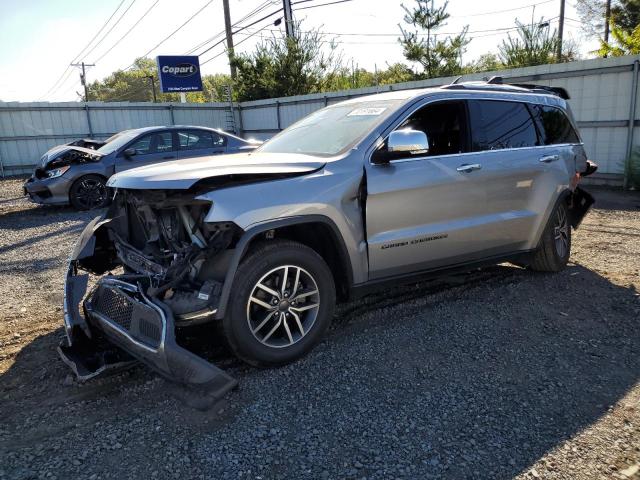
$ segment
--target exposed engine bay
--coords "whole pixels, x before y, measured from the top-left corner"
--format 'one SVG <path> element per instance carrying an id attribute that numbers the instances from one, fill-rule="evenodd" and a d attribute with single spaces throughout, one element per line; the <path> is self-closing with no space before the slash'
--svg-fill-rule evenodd
<path id="1" fill-rule="evenodd" d="M 66 168 L 74 164 L 80 164 L 90 162 L 98 162 L 103 155 L 91 148 L 87 148 L 76 146 L 65 146 L 48 152 L 41 158 L 41 165 L 35 169 L 34 176 L 39 179 L 46 178 L 50 176 L 48 172 L 59 169 Z"/>
<path id="2" fill-rule="evenodd" d="M 103 263 L 111 268 L 121 263 L 126 278 L 138 277 L 138 281 L 146 287 L 145 293 L 166 303 L 174 315 L 178 324 L 204 320 L 214 313 L 225 272 L 224 258 L 217 258 L 218 254 L 227 250 L 237 236 L 237 228 L 231 223 L 205 224 L 204 218 L 212 204 L 194 200 L 187 194 L 170 196 L 164 192 L 142 191 L 120 191 L 110 210 L 118 212 L 106 226 L 113 250 L 104 252 Z M 91 265 L 96 273 L 102 269 L 95 265 Z"/>
<path id="3" fill-rule="evenodd" d="M 85 230 L 71 258 L 65 290 L 65 323 L 67 342 L 58 348 L 62 358 L 74 371 L 80 380 L 86 380 L 112 368 L 120 368 L 134 357 L 145 362 L 169 379 L 185 385 L 201 387 L 216 399 L 237 384 L 231 377 L 210 363 L 178 345 L 175 338 L 176 327 L 206 322 L 214 318 L 234 243 L 242 231 L 232 223 L 205 223 L 204 219 L 211 206 L 211 202 L 195 200 L 193 192 L 182 192 L 119 190 L 106 215 L 93 221 Z M 81 274 L 82 269 L 99 277 L 96 284 L 85 297 L 89 276 Z M 80 303 L 84 314 L 80 314 Z"/>

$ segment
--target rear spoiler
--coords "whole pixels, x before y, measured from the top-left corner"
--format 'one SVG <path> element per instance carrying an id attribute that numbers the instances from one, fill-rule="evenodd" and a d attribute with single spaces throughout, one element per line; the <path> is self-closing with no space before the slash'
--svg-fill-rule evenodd
<path id="1" fill-rule="evenodd" d="M 569 100 L 570 97 L 566 89 L 561 87 L 546 86 L 530 84 L 526 84 L 508 83 L 511 85 L 531 90 L 536 91 L 534 90 L 543 91 L 546 93 L 551 93 L 565 100 Z"/>

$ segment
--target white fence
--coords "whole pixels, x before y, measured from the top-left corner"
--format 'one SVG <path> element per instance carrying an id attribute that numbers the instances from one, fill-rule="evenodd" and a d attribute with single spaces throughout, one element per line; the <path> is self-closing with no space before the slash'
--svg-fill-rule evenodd
<path id="1" fill-rule="evenodd" d="M 327 105 L 358 96 L 384 91 L 435 86 L 452 82 L 452 77 L 344 91 L 246 102 L 234 104 L 232 114 L 229 104 L 221 103 L 198 104 L 69 102 L 65 103 L 0 103 L 0 165 L 2 175 L 22 173 L 30 170 L 44 151 L 54 145 L 84 137 L 105 138 L 120 130 L 145 126 L 186 124 L 208 126 L 236 131 L 244 137 L 267 138 L 312 112 Z M 630 153 L 640 142 L 640 137 L 635 134 L 640 124 L 636 108 L 638 92 L 638 69 L 640 56 L 588 60 L 561 64 L 545 65 L 464 76 L 464 80 L 477 80 L 499 74 L 508 82 L 530 83 L 565 87 L 571 95 L 570 104 L 579 125 L 589 156 L 600 164 L 600 173 L 620 180 L 625 171 L 625 163 Z"/>

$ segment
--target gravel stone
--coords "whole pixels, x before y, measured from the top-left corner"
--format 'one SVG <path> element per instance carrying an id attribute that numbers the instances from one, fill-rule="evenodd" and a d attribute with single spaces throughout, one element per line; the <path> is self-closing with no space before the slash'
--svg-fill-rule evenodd
<path id="1" fill-rule="evenodd" d="M 61 304 L 65 261 L 80 231 L 97 212 L 75 212 L 69 208 L 36 207 L 20 197 L 21 178 L 0 181 L 0 479 L 62 478 L 67 479 L 183 478 L 206 479 L 334 479 L 533 478 L 558 479 L 633 478 L 640 464 L 640 328 L 640 195 L 591 189 L 599 202 L 575 234 L 570 266 L 558 275 L 537 274 L 507 264 L 465 274 L 395 288 L 340 306 L 327 337 L 310 355 L 287 367 L 265 370 L 251 368 L 230 357 L 214 330 L 206 330 L 205 356 L 238 379 L 241 386 L 208 412 L 187 407 L 171 387 L 143 366 L 84 384 L 67 381 L 69 372 L 54 350 L 63 337 Z"/>

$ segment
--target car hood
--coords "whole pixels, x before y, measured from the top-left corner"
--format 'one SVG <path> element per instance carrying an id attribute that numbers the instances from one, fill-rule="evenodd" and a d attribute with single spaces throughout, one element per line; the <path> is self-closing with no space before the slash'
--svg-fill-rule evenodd
<path id="1" fill-rule="evenodd" d="M 251 152 L 217 156 L 200 157 L 167 162 L 150 165 L 128 170 L 118 173 L 110 178 L 107 185 L 113 188 L 138 189 L 188 189 L 201 180 L 227 176 L 241 176 L 246 179 L 255 176 L 260 178 L 274 176 L 304 174 L 321 168 L 327 163 L 317 157 L 298 154 L 279 154 L 273 153 Z"/>
<path id="2" fill-rule="evenodd" d="M 41 166 L 46 167 L 49 163 L 65 154 L 70 151 L 78 151 L 93 156 L 97 158 L 104 156 L 105 154 L 92 149 L 82 147 L 66 145 L 60 145 L 52 148 L 45 153 L 41 158 Z"/>

